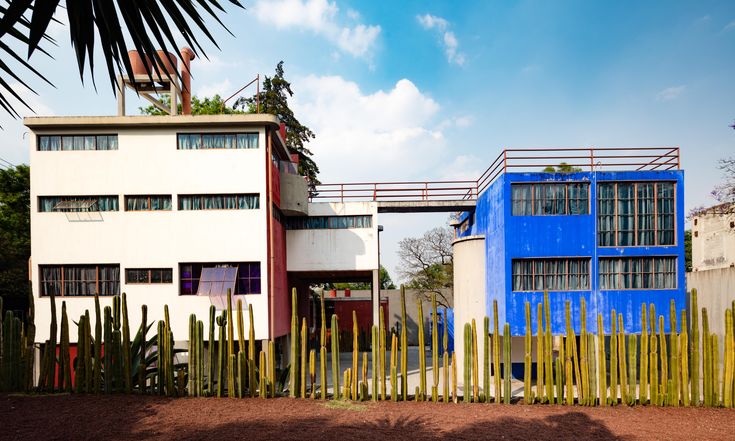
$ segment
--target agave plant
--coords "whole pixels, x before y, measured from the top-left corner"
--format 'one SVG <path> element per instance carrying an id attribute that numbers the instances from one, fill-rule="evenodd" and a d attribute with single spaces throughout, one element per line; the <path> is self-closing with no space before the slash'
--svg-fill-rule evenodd
<path id="1" fill-rule="evenodd" d="M 157 66 L 164 64 L 156 50 L 179 52 L 178 41 L 182 41 L 193 48 L 194 54 L 206 56 L 197 36 L 197 32 L 202 32 L 208 41 L 218 46 L 200 11 L 213 18 L 229 33 L 220 19 L 220 14 L 225 12 L 220 0 L 167 0 L 134 2 L 107 0 L 66 0 L 65 4 L 70 38 L 74 49 L 81 79 L 87 66 L 94 79 L 94 51 L 96 44 L 101 48 L 112 89 L 116 92 L 116 79 L 118 74 L 126 74 L 132 78 L 132 67 L 127 54 L 129 41 L 144 59 L 154 60 L 153 69 L 157 75 L 170 75 L 159 71 Z M 55 45 L 54 39 L 47 34 L 48 26 L 56 20 L 54 16 L 61 0 L 6 0 L 0 7 L 0 50 L 38 78 L 51 85 L 51 81 L 28 62 L 35 51 L 51 56 L 42 46 L 43 42 Z M 4 54 L 0 60 L 0 106 L 13 117 L 21 116 L 9 100 L 9 93 L 25 107 L 32 110 L 7 81 L 11 78 L 36 94 L 24 78 L 28 75 L 6 64 L 7 59 Z M 225 0 L 226 2 L 242 8 L 239 0 Z M 27 54 L 21 54 L 20 50 L 27 46 Z"/>

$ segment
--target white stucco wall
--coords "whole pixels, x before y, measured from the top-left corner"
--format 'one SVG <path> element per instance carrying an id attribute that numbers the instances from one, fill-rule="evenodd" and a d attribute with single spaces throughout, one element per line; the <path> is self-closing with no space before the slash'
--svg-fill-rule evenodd
<path id="1" fill-rule="evenodd" d="M 735 214 L 717 213 L 706 213 L 696 216 L 692 220 L 692 271 L 699 271 L 731 267 L 735 265 Z"/>
<path id="2" fill-rule="evenodd" d="M 337 271 L 376 270 L 378 266 L 378 233 L 377 204 L 372 202 L 361 202 L 333 203 L 309 203 L 309 216 L 327 216 L 372 215 L 372 228 L 339 229 L 291 230 L 287 231 L 287 263 L 288 271 Z"/>
<path id="3" fill-rule="evenodd" d="M 119 151 L 37 151 L 35 133 L 30 135 L 31 189 L 32 279 L 36 305 L 37 342 L 48 338 L 50 316 L 49 299 L 39 297 L 39 264 L 121 264 L 121 292 L 127 293 L 131 329 L 140 325 L 140 305 L 148 304 L 148 321 L 163 319 L 163 306 L 168 303 L 175 339 L 187 340 L 189 314 L 194 313 L 206 323 L 210 301 L 208 297 L 179 296 L 179 262 L 261 261 L 261 294 L 244 296 L 245 303 L 253 304 L 257 340 L 267 338 L 268 330 L 265 187 L 266 175 L 265 160 L 266 144 L 264 127 L 246 129 L 260 132 L 260 148 L 243 150 L 176 150 L 176 132 L 241 131 L 245 129 L 208 130 L 197 125 L 178 128 L 125 128 L 97 130 L 69 130 L 69 133 L 118 133 Z M 119 212 L 102 212 L 102 222 L 69 222 L 64 213 L 39 213 L 37 209 L 38 196 L 54 195 L 119 195 Z M 260 193 L 260 210 L 220 210 L 178 211 L 176 195 L 189 193 Z M 125 194 L 172 194 L 173 211 L 124 212 Z M 173 268 L 173 284 L 125 285 L 124 268 Z M 57 298 L 57 307 L 60 315 L 62 299 L 66 301 L 69 319 L 76 321 L 86 308 L 94 315 L 94 300 L 88 297 Z M 64 130 L 47 130 L 39 133 L 62 134 Z M 111 305 L 111 298 L 102 298 L 102 305 Z M 76 332 L 70 332 L 72 341 L 76 341 Z"/>

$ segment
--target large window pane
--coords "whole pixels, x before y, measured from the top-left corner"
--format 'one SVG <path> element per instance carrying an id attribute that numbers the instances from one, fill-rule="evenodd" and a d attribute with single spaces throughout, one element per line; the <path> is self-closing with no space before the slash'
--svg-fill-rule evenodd
<path id="1" fill-rule="evenodd" d="M 258 133 L 181 133 L 177 135 L 177 149 L 182 150 L 211 149 L 251 149 L 258 148 L 259 138 Z"/>
<path id="2" fill-rule="evenodd" d="M 212 195 L 178 195 L 178 210 L 207 210 L 212 209 L 216 210 L 225 209 L 259 209 L 259 194 L 214 194 Z"/>
<path id="3" fill-rule="evenodd" d="M 624 258 L 600 258 L 599 263 L 600 289 L 604 290 L 619 289 L 675 289 L 677 284 L 676 279 L 676 257 L 628 257 Z"/>
<path id="4" fill-rule="evenodd" d="M 513 291 L 541 291 L 545 290 L 556 291 L 564 291 L 585 290 L 589 289 L 589 258 L 551 258 L 549 259 L 512 259 L 512 271 Z"/>
<path id="5" fill-rule="evenodd" d="M 103 296 L 115 295 L 120 293 L 119 286 L 119 265 L 43 265 L 39 267 L 41 276 L 40 284 L 42 296 L 48 296 L 52 294 L 62 296 L 92 296 L 96 294 Z"/>

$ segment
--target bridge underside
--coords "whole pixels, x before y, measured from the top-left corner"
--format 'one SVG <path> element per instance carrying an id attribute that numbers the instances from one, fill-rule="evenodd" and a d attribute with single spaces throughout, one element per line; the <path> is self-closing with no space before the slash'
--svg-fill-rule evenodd
<path id="1" fill-rule="evenodd" d="M 471 212 L 475 210 L 476 200 L 418 200 L 416 201 L 381 201 L 377 202 L 379 213 L 409 213 L 432 212 Z"/>

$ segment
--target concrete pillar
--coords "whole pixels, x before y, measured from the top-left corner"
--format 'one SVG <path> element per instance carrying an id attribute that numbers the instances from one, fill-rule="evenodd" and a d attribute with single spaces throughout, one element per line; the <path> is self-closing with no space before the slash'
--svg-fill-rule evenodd
<path id="1" fill-rule="evenodd" d="M 373 326 L 379 326 L 380 299 L 380 290 L 379 269 L 377 269 L 372 271 L 372 292 L 371 296 L 372 306 L 372 310 Z"/>

